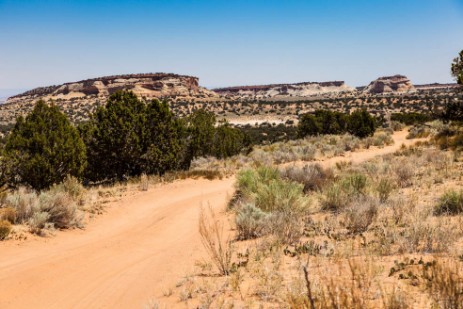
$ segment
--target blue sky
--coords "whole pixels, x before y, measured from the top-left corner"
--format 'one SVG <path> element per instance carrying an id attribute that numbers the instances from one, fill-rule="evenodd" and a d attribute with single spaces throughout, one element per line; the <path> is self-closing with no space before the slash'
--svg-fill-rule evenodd
<path id="1" fill-rule="evenodd" d="M 148 72 L 168 72 L 198 76 L 201 85 L 211 87 L 289 82 L 343 80 L 353 86 L 363 85 L 380 76 L 399 73 L 407 75 L 415 83 L 452 82 L 449 67 L 451 61 L 463 47 L 463 0 L 280 0 L 233 1 L 165 0 L 100 1 L 80 0 L 0 0 L 0 94 L 7 92 L 113 74 Z"/>

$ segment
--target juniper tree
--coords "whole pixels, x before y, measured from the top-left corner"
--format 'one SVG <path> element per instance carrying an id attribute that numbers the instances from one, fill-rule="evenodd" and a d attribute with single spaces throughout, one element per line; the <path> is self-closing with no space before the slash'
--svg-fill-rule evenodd
<path id="1" fill-rule="evenodd" d="M 85 146 L 77 130 L 53 102 L 50 106 L 42 100 L 37 102 L 31 113 L 24 118 L 20 116 L 7 139 L 5 147 L 5 160 L 9 162 L 11 169 L 9 178 L 12 183 L 28 185 L 37 190 L 45 189 L 56 183 L 60 183 L 68 174 L 80 178 L 86 165 L 86 155 Z"/>

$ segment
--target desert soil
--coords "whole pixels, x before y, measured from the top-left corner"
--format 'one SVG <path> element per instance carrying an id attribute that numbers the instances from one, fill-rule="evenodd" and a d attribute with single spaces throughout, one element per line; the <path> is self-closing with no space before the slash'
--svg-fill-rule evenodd
<path id="1" fill-rule="evenodd" d="M 8 241 L 0 243 L 0 308 L 143 308 L 152 298 L 159 299 L 185 275 L 192 272 L 196 262 L 206 258 L 201 242 L 198 230 L 198 217 L 201 206 L 210 207 L 217 211 L 223 211 L 234 190 L 234 177 L 221 180 L 188 179 L 152 188 L 146 192 L 141 192 L 133 196 L 127 196 L 107 207 L 107 212 L 89 223 L 84 230 L 74 230 L 59 232 L 54 236 L 45 238 L 35 238 L 24 241 Z M 360 151 L 326 160 L 323 164 L 330 165 L 340 161 L 350 161 L 359 162 L 370 159 L 376 156 L 394 152 L 403 144 L 409 145 L 415 141 L 405 139 L 406 131 L 394 132 L 395 145 Z"/>

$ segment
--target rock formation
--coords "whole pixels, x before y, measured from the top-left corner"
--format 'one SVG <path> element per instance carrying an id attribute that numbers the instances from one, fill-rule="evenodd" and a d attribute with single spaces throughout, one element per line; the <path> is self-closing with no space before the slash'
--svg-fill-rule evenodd
<path id="1" fill-rule="evenodd" d="M 393 76 L 381 77 L 370 83 L 363 91 L 371 94 L 394 93 L 408 93 L 413 92 L 416 90 L 412 83 L 406 76 L 400 75 L 395 75 Z"/>
<path id="2" fill-rule="evenodd" d="M 310 82 L 287 84 L 276 84 L 252 86 L 242 86 L 212 89 L 217 93 L 224 96 L 237 96 L 250 98 L 253 97 L 262 98 L 285 97 L 293 96 L 296 97 L 305 97 L 323 94 L 345 92 L 354 90 L 342 81 L 334 81 L 332 82 Z"/>
<path id="3" fill-rule="evenodd" d="M 173 97 L 183 97 L 187 98 L 202 97 L 213 97 L 217 96 L 215 93 L 199 86 L 198 82 L 198 78 L 189 76 L 161 73 L 149 73 L 147 74 L 135 74 L 111 76 L 96 78 L 54 86 L 44 87 L 37 88 L 9 98 L 6 103 L 12 103 L 43 99 L 47 100 L 51 99 L 56 100 L 79 100 L 92 97 L 101 101 L 105 101 L 111 94 L 118 90 L 130 90 L 140 97 L 152 98 Z"/>

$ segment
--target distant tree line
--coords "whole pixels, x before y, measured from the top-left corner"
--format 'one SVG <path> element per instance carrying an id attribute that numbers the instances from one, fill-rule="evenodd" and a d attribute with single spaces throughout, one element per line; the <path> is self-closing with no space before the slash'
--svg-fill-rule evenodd
<path id="1" fill-rule="evenodd" d="M 406 125 L 411 125 L 420 124 L 433 120 L 432 116 L 428 114 L 412 112 L 408 112 L 410 113 L 392 113 L 391 115 L 391 119 L 392 121 L 396 121 L 402 123 Z"/>
<path id="2" fill-rule="evenodd" d="M 299 121 L 298 130 L 298 137 L 304 137 L 309 135 L 330 134 L 342 134 L 349 133 L 358 137 L 362 138 L 373 135 L 377 126 L 377 120 L 364 109 L 359 109 L 350 114 L 327 110 L 318 110 L 313 113 L 308 113 L 301 116 Z"/>

